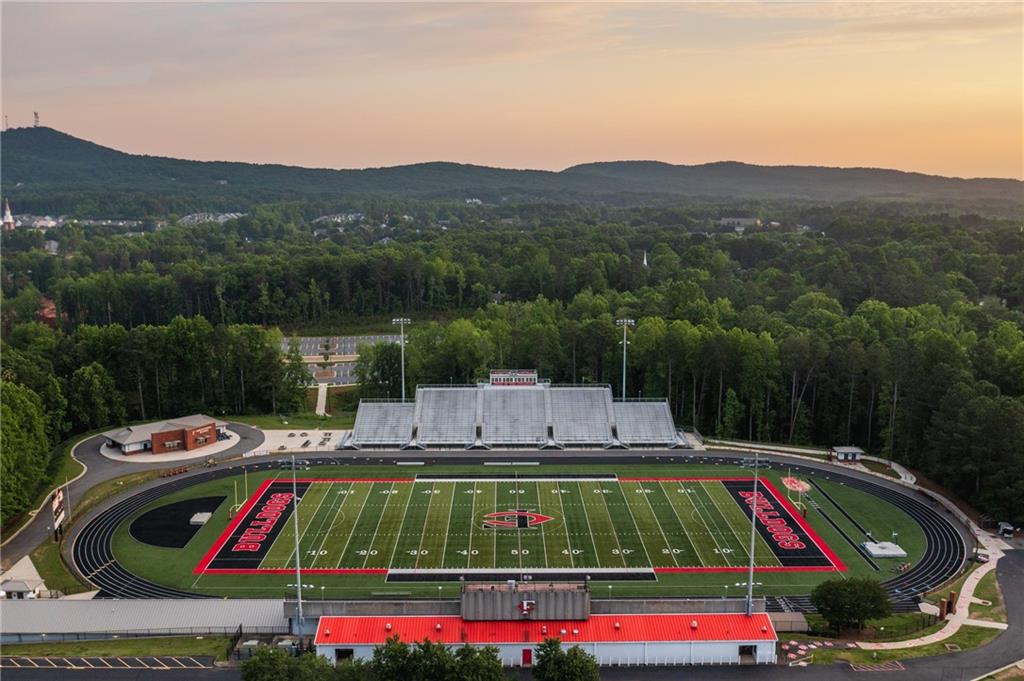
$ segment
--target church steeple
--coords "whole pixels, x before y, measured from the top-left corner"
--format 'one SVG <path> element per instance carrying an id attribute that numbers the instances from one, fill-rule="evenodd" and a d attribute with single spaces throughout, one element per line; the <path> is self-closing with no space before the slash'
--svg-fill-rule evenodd
<path id="1" fill-rule="evenodd" d="M 5 198 L 5 202 L 2 227 L 3 231 L 15 231 L 16 225 L 9 205 L 9 201 Z"/>

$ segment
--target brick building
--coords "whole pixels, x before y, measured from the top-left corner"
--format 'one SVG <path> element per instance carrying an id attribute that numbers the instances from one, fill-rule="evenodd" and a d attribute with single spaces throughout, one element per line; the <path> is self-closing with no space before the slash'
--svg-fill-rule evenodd
<path id="1" fill-rule="evenodd" d="M 202 414 L 195 414 L 190 416 L 128 427 L 103 433 L 108 446 L 118 449 L 122 454 L 129 455 L 144 452 L 159 454 L 177 451 L 191 451 L 207 446 L 227 437 L 225 423 Z"/>

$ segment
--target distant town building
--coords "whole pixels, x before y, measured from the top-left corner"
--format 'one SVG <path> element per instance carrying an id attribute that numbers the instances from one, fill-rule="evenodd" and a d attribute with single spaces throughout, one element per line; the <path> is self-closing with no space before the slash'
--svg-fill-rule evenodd
<path id="1" fill-rule="evenodd" d="M 361 212 L 350 212 L 346 213 L 341 213 L 325 215 L 317 218 L 312 221 L 314 224 L 329 223 L 341 223 L 360 222 L 365 219 L 365 214 Z"/>
<path id="2" fill-rule="evenodd" d="M 761 223 L 760 219 L 756 218 L 728 217 L 724 217 L 719 219 L 717 224 L 722 227 L 732 228 L 739 233 L 748 228 L 760 227 Z"/>
<path id="3" fill-rule="evenodd" d="M 465 203 L 469 205 L 478 205 L 476 206 L 482 205 L 483 201 L 477 198 L 467 198 L 466 200 L 465 198 Z"/>
<path id="4" fill-rule="evenodd" d="M 44 247 L 48 255 L 59 255 L 59 243 L 55 240 L 50 239 L 45 241 Z"/>
<path id="5" fill-rule="evenodd" d="M 240 218 L 246 216 L 246 213 L 229 212 L 225 213 L 202 212 L 193 214 L 187 215 L 179 219 L 178 223 L 182 225 L 194 225 L 213 222 L 219 224 L 223 224 L 228 221 Z"/>
<path id="6" fill-rule="evenodd" d="M 5 199 L 5 203 L 2 226 L 3 231 L 14 231 L 16 227 L 16 224 L 10 208 L 9 201 Z"/>

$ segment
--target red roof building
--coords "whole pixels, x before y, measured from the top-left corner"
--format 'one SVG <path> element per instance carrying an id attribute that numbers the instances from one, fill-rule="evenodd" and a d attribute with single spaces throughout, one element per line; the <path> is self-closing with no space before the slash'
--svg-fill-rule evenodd
<path id="1" fill-rule="evenodd" d="M 592 654 L 603 664 L 684 664 L 739 663 L 745 655 L 755 662 L 774 663 L 777 636 L 767 613 L 756 613 L 750 617 L 743 614 L 689 614 L 593 615 L 587 620 L 509 621 L 468 621 L 456 616 L 324 617 L 319 620 L 315 641 L 319 653 L 331 659 L 354 657 L 369 659 L 374 648 L 395 635 L 407 643 L 427 639 L 453 646 L 472 645 L 497 647 L 504 664 L 511 666 L 528 666 L 532 663 L 533 647 L 549 638 L 559 638 L 565 646 L 579 645 Z"/>

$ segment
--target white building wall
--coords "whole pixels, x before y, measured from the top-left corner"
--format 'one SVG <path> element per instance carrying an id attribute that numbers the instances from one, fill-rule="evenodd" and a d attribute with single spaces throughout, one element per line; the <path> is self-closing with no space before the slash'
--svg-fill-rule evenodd
<path id="1" fill-rule="evenodd" d="M 642 642 L 598 643 L 563 641 L 562 646 L 565 650 L 576 644 L 595 657 L 601 666 L 632 665 L 692 665 L 736 664 L 740 662 L 739 648 L 743 645 L 755 645 L 755 660 L 761 664 L 772 664 L 776 662 L 775 642 L 672 642 L 648 643 Z M 505 667 L 518 667 L 522 665 L 522 649 L 533 647 L 528 644 L 498 644 L 498 655 Z M 366 660 L 372 659 L 374 649 L 372 645 L 351 646 L 317 645 L 317 652 L 333 662 L 336 658 L 335 648 L 352 648 L 354 657 Z M 536 661 L 536 650 L 534 646 L 533 660 Z M 462 645 L 448 646 L 454 650 Z"/>

